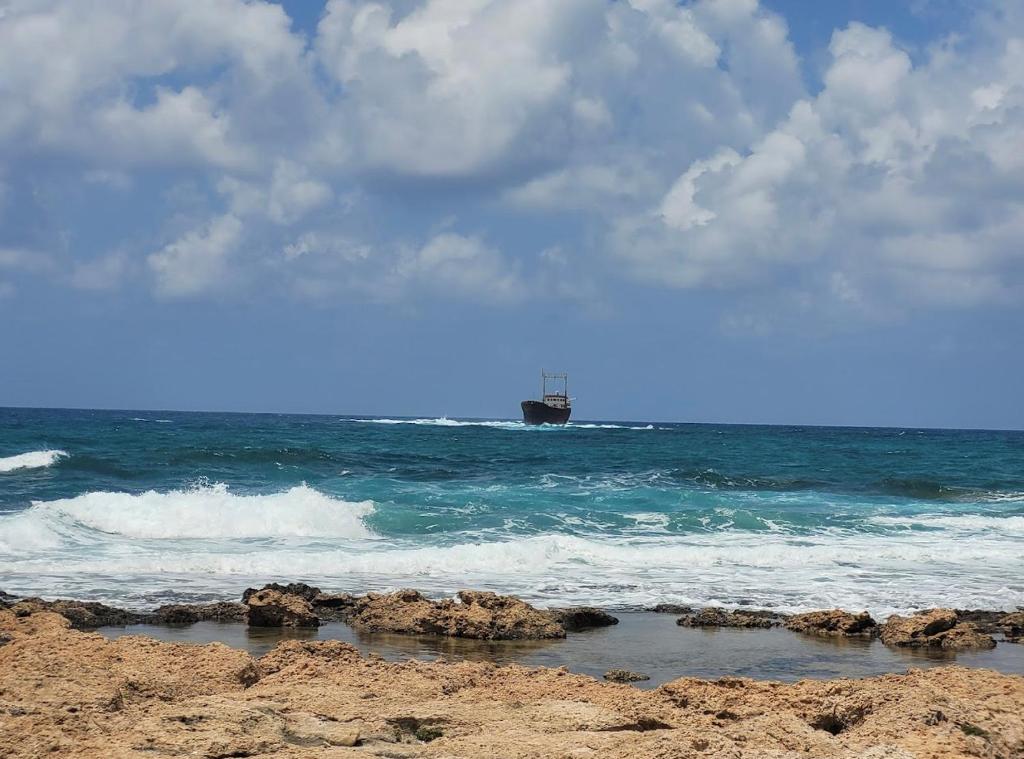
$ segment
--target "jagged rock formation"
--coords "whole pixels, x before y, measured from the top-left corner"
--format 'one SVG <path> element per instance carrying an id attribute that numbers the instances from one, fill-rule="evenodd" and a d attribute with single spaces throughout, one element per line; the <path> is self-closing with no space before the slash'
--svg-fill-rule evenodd
<path id="1" fill-rule="evenodd" d="M 956 611 L 949 609 L 930 609 L 908 617 L 897 615 L 890 616 L 880 631 L 882 641 L 888 645 L 903 647 L 922 647 L 955 650 L 971 648 L 993 648 L 996 644 L 992 637 L 977 630 L 972 622 L 959 622 Z"/>
<path id="2" fill-rule="evenodd" d="M 355 628 L 367 632 L 388 632 L 419 635 L 437 635 L 488 640 L 536 639 L 565 638 L 565 629 L 546 612 L 535 608 L 515 597 L 480 591 L 462 591 L 458 593 L 458 601 L 428 599 L 415 590 L 403 590 L 388 594 L 370 594 L 356 599 L 347 623 Z"/>
<path id="3" fill-rule="evenodd" d="M 723 627 L 746 628 L 761 628 L 765 629 L 777 626 L 781 623 L 780 615 L 765 611 L 745 611 L 741 610 L 731 611 L 715 607 L 709 607 L 694 613 L 685 614 L 677 619 L 676 625 L 687 627 Z"/>
<path id="4" fill-rule="evenodd" d="M 617 625 L 620 620 L 601 609 L 594 607 L 567 607 L 548 609 L 548 612 L 556 622 L 560 623 L 567 632 L 573 632 L 602 627 Z"/>
<path id="5" fill-rule="evenodd" d="M 313 610 L 312 604 L 301 596 L 286 594 L 276 590 L 266 589 L 250 594 L 245 602 L 248 607 L 248 625 L 256 627 L 318 627 L 321 622 Z"/>
<path id="6" fill-rule="evenodd" d="M 866 611 L 856 614 L 839 609 L 818 611 L 794 615 L 786 619 L 784 626 L 791 631 L 828 637 L 872 637 L 877 634 L 878 628 L 877 622 Z"/>
<path id="7" fill-rule="evenodd" d="M 645 681 L 650 680 L 650 676 L 646 674 L 623 669 L 612 669 L 604 673 L 604 679 L 612 682 L 625 683 Z"/>

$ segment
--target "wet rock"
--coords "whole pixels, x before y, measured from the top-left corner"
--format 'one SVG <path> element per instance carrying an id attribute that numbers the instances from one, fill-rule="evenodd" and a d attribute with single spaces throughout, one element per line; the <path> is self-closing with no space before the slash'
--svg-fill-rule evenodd
<path id="1" fill-rule="evenodd" d="M 973 610 L 964 610 L 956 609 L 956 613 L 959 622 L 969 622 L 974 624 L 979 631 L 989 634 L 999 632 L 999 622 L 1006 613 L 1001 611 Z"/>
<path id="2" fill-rule="evenodd" d="M 696 611 L 692 607 L 679 604 L 667 603 L 663 603 L 655 606 L 648 610 L 658 613 L 680 615 L 687 615 L 692 614 Z"/>
<path id="3" fill-rule="evenodd" d="M 798 614 L 788 618 L 784 623 L 785 628 L 797 632 L 828 637 L 872 637 L 877 634 L 878 628 L 877 622 L 866 611 L 856 614 L 839 609 L 834 609 Z"/>
<path id="4" fill-rule="evenodd" d="M 949 650 L 980 649 L 988 649 L 996 647 L 996 642 L 991 636 L 976 629 L 974 623 L 959 623 L 953 628 L 937 637 L 941 638 L 940 644 L 941 648 Z"/>
<path id="5" fill-rule="evenodd" d="M 415 590 L 403 590 L 388 594 L 369 594 L 355 600 L 349 624 L 365 632 L 388 632 L 418 635 L 438 635 L 488 640 L 533 639 L 564 638 L 566 629 L 547 612 L 537 609 L 515 597 L 480 591 L 460 591 L 457 602 L 449 599 L 438 601 L 427 599 Z"/>
<path id="6" fill-rule="evenodd" d="M 618 625 L 619 619 L 599 608 L 593 607 L 568 607 L 549 609 L 549 612 L 556 622 L 560 623 L 567 632 L 572 632 L 595 628 Z"/>
<path id="7" fill-rule="evenodd" d="M 998 628 L 1005 636 L 1006 641 L 1016 643 L 1024 642 L 1024 611 L 1019 611 L 1007 614 L 1001 617 L 998 624 Z"/>
<path id="8" fill-rule="evenodd" d="M 721 608 L 709 607 L 694 613 L 682 615 L 676 622 L 677 625 L 687 627 L 722 627 L 745 628 L 758 628 L 767 629 L 780 624 L 780 616 L 772 612 L 762 611 L 747 611 L 737 610 L 731 612 Z"/>
<path id="9" fill-rule="evenodd" d="M 347 622 L 352 613 L 357 598 L 350 594 L 329 594 L 321 593 L 312 599 L 314 609 L 319 617 L 324 620 Z"/>
<path id="10" fill-rule="evenodd" d="M 262 590 L 273 590 L 286 595 L 291 595 L 298 596 L 308 601 L 312 602 L 317 596 L 321 595 L 320 589 L 301 582 L 291 583 L 284 585 L 275 582 L 264 585 L 261 589 L 248 588 L 244 591 L 242 597 L 242 603 L 248 603 L 249 598 Z"/>
<path id="11" fill-rule="evenodd" d="M 137 624 L 144 621 L 144 615 L 94 602 L 86 602 L 61 599 L 49 602 L 38 598 L 25 598 L 9 606 L 16 616 L 21 617 L 44 611 L 54 612 L 63 616 L 77 629 L 92 629 L 108 626 L 123 626 Z"/>
<path id="12" fill-rule="evenodd" d="M 623 683 L 637 682 L 650 680 L 650 676 L 646 674 L 623 669 L 614 669 L 607 671 L 604 675 L 604 679 L 614 682 Z"/>
<path id="13" fill-rule="evenodd" d="M 299 596 L 286 594 L 276 590 L 264 589 L 250 595 L 247 600 L 249 625 L 257 627 L 319 627 L 319 621 L 310 602 Z"/>
<path id="14" fill-rule="evenodd" d="M 957 613 L 951 609 L 930 609 L 908 617 L 897 615 L 890 616 L 880 631 L 882 641 L 888 645 L 900 647 L 913 647 L 940 648 L 953 650 L 967 648 L 991 648 L 996 644 L 990 636 L 978 631 L 972 622 L 958 622 Z"/>
<path id="15" fill-rule="evenodd" d="M 1 590 L 0 591 L 0 609 L 7 608 L 11 606 L 17 601 L 17 597 L 11 595 Z"/>
<path id="16" fill-rule="evenodd" d="M 206 604 L 169 604 L 160 607 L 145 618 L 147 622 L 153 624 L 180 625 L 189 625 L 202 621 L 229 622 L 246 622 L 248 607 L 243 604 L 232 602 L 217 602 Z"/>

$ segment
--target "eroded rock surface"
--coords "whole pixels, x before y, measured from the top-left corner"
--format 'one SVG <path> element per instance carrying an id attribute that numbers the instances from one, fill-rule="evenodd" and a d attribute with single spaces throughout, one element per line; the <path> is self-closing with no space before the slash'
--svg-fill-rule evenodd
<path id="1" fill-rule="evenodd" d="M 306 628 L 319 626 L 319 619 L 313 610 L 312 604 L 301 596 L 286 594 L 276 590 L 264 589 L 249 595 L 246 601 L 248 608 L 248 625 L 256 627 L 287 627 Z"/>
<path id="2" fill-rule="evenodd" d="M 618 618 L 599 608 L 578 606 L 572 607 L 548 609 L 549 613 L 556 622 L 560 623 L 567 632 L 572 632 L 595 628 L 617 625 L 619 622 Z"/>
<path id="3" fill-rule="evenodd" d="M 785 620 L 784 625 L 787 629 L 797 632 L 828 637 L 872 637 L 877 634 L 878 628 L 877 622 L 866 611 L 856 614 L 839 609 L 833 609 L 793 615 Z"/>
<path id="4" fill-rule="evenodd" d="M 741 610 L 731 611 L 715 607 L 709 607 L 694 613 L 685 614 L 675 621 L 677 625 L 688 627 L 770 628 L 778 625 L 782 622 L 780 616 L 771 612 L 761 611 L 745 611 Z"/>
<path id="5" fill-rule="evenodd" d="M 1024 642 L 1024 611 L 1019 611 L 1006 614 L 999 619 L 998 628 L 1005 634 L 1005 639 L 1009 642 L 1017 643 Z"/>
<path id="6" fill-rule="evenodd" d="M 604 679 L 612 682 L 625 683 L 645 681 L 650 680 L 650 676 L 646 674 L 624 669 L 613 669 L 604 673 Z"/>
<path id="7" fill-rule="evenodd" d="M 355 628 L 367 632 L 388 632 L 419 635 L 437 635 L 488 640 L 544 639 L 565 637 L 565 628 L 547 612 L 539 610 L 515 597 L 480 591 L 459 591 L 457 600 L 431 600 L 414 590 L 402 590 L 389 594 L 368 594 L 355 600 L 348 623 Z"/>
<path id="8" fill-rule="evenodd" d="M 834 759 L 891 759 L 975 757 L 1019 759 L 1024 748 L 1024 678 L 950 666 L 859 680 L 809 681 L 787 684 L 732 678 L 711 681 L 683 678 L 648 692 L 600 681 L 563 670 L 469 663 L 390 662 L 361 656 L 351 646 L 335 641 L 286 641 L 259 660 L 222 645 L 169 644 L 131 635 L 112 640 L 71 629 L 65 618 L 43 611 L 21 617 L 0 609 L 0 632 L 11 640 L 0 648 L 0 753 L 12 759 L 52 756 L 70 759 L 169 757 L 355 757 L 553 759 L 728 757 L 732 759 L 827 757 Z"/>
<path id="9" fill-rule="evenodd" d="M 949 609 L 930 609 L 911 616 L 891 615 L 881 629 L 880 634 L 882 641 L 888 645 L 906 647 L 939 648 L 953 650 L 973 648 L 993 648 L 996 644 L 992 637 L 977 630 L 973 623 L 959 621 L 956 611 Z"/>
<path id="10" fill-rule="evenodd" d="M 159 607 L 145 617 L 145 621 L 150 624 L 187 625 L 202 621 L 227 622 L 245 622 L 247 618 L 248 608 L 245 604 L 230 602 L 217 602 L 205 604 L 170 604 Z"/>
<path id="11" fill-rule="evenodd" d="M 68 620 L 73 627 L 80 629 L 93 629 L 106 626 L 123 626 L 137 624 L 144 621 L 144 615 L 109 606 L 96 602 L 87 602 L 61 599 L 48 602 L 38 598 L 25 598 L 7 607 L 18 616 L 25 616 L 42 611 L 50 611 L 61 615 Z"/>

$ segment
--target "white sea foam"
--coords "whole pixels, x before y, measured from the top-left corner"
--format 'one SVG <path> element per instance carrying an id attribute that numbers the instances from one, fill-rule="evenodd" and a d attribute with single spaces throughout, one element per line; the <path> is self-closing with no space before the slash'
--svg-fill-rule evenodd
<path id="1" fill-rule="evenodd" d="M 932 531 L 896 530 L 882 534 L 833 529 L 801 535 L 727 530 L 697 535 L 652 534 L 611 537 L 550 534 L 514 537 L 497 533 L 465 534 L 454 543 L 377 537 L 361 521 L 373 505 L 341 501 L 304 486 L 273 495 L 241 496 L 218 485 L 195 490 L 133 495 L 94 493 L 67 500 L 39 503 L 19 514 L 0 516 L 0 553 L 17 557 L 0 568 L 3 587 L 69 593 L 77 587 L 94 588 L 132 578 L 130 592 L 146 597 L 177 593 L 181 587 L 226 598 L 254 580 L 303 579 L 331 589 L 358 591 L 409 586 L 440 594 L 464 587 L 485 587 L 514 593 L 541 604 L 647 605 L 660 602 L 769 606 L 792 612 L 831 607 L 864 608 L 880 615 L 941 604 L 967 608 L 1011 608 L 1024 602 L 1020 537 L 990 529 L 966 535 L 959 527 Z"/>
<path id="2" fill-rule="evenodd" d="M 73 498 L 33 503 L 30 509 L 0 518 L 0 548 L 14 554 L 22 554 L 27 550 L 53 548 L 64 542 L 90 545 L 127 539 L 166 541 L 188 539 L 223 540 L 294 538 L 339 539 L 366 539 L 374 536 L 361 519 L 374 511 L 372 501 L 350 502 L 328 496 L 304 485 L 271 495 L 240 495 L 231 493 L 224 484 L 161 493 L 153 491 L 136 494 L 109 492 L 91 492 Z"/>
<path id="3" fill-rule="evenodd" d="M 528 425 L 521 421 L 501 420 L 458 420 L 445 417 L 427 418 L 405 419 L 383 418 L 349 419 L 344 421 L 389 425 L 417 425 L 451 427 L 488 427 L 502 429 L 527 430 L 600 429 L 654 430 L 654 426 L 650 424 L 642 426 L 569 422 L 563 425 Z"/>
<path id="4" fill-rule="evenodd" d="M 896 527 L 937 529 L 961 531 L 973 533 L 980 531 L 996 531 L 1005 535 L 1024 536 L 1024 515 L 988 515 L 966 514 L 961 515 L 943 514 L 920 514 L 913 516 L 894 516 L 880 515 L 869 518 L 870 523 Z"/>
<path id="5" fill-rule="evenodd" d="M 65 451 L 52 449 L 28 452 L 8 457 L 0 458 L 0 474 L 21 469 L 30 469 L 50 467 L 58 460 L 68 455 Z"/>

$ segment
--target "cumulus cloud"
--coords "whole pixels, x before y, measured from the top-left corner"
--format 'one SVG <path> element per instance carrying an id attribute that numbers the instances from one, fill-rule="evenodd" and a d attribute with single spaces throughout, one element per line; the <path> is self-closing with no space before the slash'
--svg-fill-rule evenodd
<path id="1" fill-rule="evenodd" d="M 212 220 L 201 228 L 189 232 L 148 257 L 148 263 L 156 278 L 158 292 L 167 296 L 185 296 L 200 293 L 218 281 L 226 270 L 228 258 L 237 248 L 242 236 L 242 223 L 235 215 L 227 214 Z"/>
<path id="2" fill-rule="evenodd" d="M 1024 93 L 1018 61 L 1021 28 L 967 47 L 936 48 L 916 67 L 887 31 L 853 23 L 833 34 L 823 89 L 814 97 L 797 100 L 785 119 L 742 151 L 727 147 L 689 164 L 654 208 L 614 221 L 613 253 L 629 262 L 638 276 L 681 286 L 764 287 L 784 271 L 842 302 L 861 305 L 867 300 L 958 306 L 1019 298 L 1022 287 L 1018 234 L 1024 221 L 1024 189 L 1018 169 L 1021 151 L 1006 151 L 1007 144 L 1024 145 Z"/>
<path id="3" fill-rule="evenodd" d="M 82 289 L 107 289 L 146 271 L 162 296 L 211 294 L 248 274 L 307 295 L 346 292 L 386 300 L 425 294 L 511 304 L 536 292 L 559 298 L 598 297 L 599 283 L 567 291 L 553 272 L 570 260 L 575 282 L 605 266 L 657 288 L 716 288 L 745 294 L 772 292 L 801 308 L 838 307 L 853 315 L 889 313 L 893 304 L 961 307 L 1019 299 L 1024 282 L 1018 244 L 1024 220 L 1024 19 L 1012 4 L 993 1 L 968 30 L 920 50 L 905 49 L 889 31 L 853 21 L 832 34 L 819 85 L 807 91 L 785 19 L 754 0 L 407 0 L 328 0 L 316 26 L 301 34 L 281 5 L 267 0 L 114 0 L 106 3 L 6 0 L 0 20 L 0 193 L 5 219 L 36 165 L 67 166 L 61 179 L 145 205 L 158 219 L 146 244 L 109 242 L 71 254 L 69 266 L 49 266 L 54 278 Z M 192 207 L 177 208 L 160 185 L 172 181 L 196 187 Z M 0 228 L 0 251 L 36 251 L 23 240 Z M 764 331 L 764 318 L 733 316 L 730 323 Z M 357 213 L 345 205 L 354 196 L 371 198 Z M 29 271 L 10 254 L 4 273 Z M 530 245 L 520 245 L 523 227 L 531 229 Z"/>

